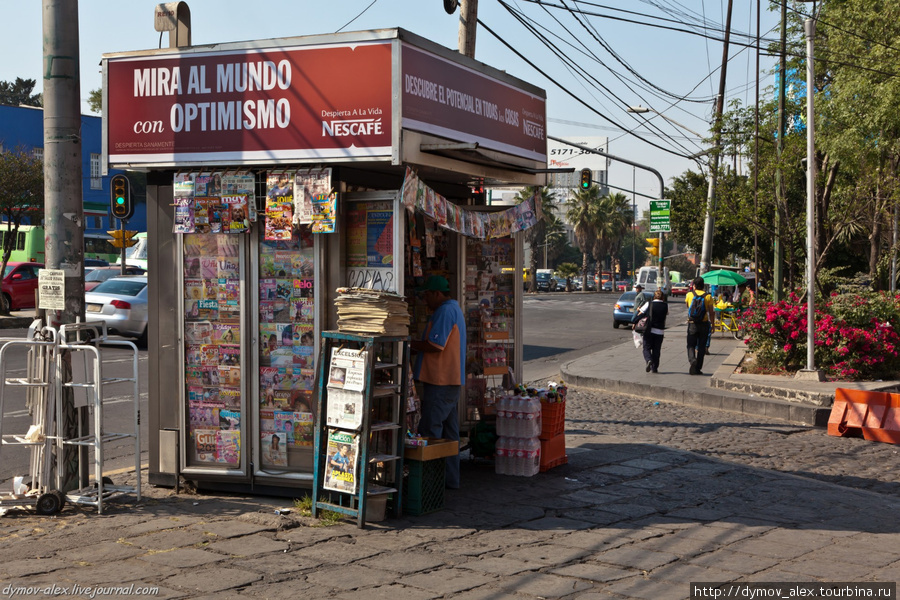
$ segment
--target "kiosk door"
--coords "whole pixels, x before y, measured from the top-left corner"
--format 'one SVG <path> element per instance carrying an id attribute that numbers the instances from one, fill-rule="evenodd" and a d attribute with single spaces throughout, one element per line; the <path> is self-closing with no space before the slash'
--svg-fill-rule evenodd
<path id="1" fill-rule="evenodd" d="M 247 473 L 246 442 L 247 377 L 243 358 L 247 341 L 244 329 L 245 290 L 242 285 L 245 270 L 246 236 L 217 233 L 191 233 L 182 235 L 181 255 L 182 259 L 184 383 L 182 458 L 185 473 L 226 473 L 236 476 Z"/>

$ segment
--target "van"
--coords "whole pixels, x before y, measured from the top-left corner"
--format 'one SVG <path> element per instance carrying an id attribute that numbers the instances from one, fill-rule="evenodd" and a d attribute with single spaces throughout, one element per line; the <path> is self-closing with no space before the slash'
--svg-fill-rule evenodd
<path id="1" fill-rule="evenodd" d="M 645 266 L 640 268 L 638 272 L 635 285 L 639 284 L 643 286 L 645 292 L 653 293 L 662 285 L 663 293 L 668 296 L 671 289 L 671 281 L 669 281 L 669 273 L 668 268 L 663 267 L 663 274 L 661 278 L 659 274 L 660 268 L 656 267 Z"/>

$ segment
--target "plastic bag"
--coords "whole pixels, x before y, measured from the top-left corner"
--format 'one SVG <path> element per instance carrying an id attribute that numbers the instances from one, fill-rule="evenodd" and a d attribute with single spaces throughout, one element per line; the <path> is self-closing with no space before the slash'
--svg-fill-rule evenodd
<path id="1" fill-rule="evenodd" d="M 633 330 L 633 337 L 634 343 L 636 348 L 639 349 L 642 347 L 643 343 L 643 336 L 638 332 Z"/>

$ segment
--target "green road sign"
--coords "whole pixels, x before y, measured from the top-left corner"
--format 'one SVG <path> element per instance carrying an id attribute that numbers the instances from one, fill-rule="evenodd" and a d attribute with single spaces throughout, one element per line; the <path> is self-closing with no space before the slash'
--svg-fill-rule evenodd
<path id="1" fill-rule="evenodd" d="M 671 200 L 650 200 L 650 233 L 667 232 L 671 231 L 670 221 L 671 205 Z"/>

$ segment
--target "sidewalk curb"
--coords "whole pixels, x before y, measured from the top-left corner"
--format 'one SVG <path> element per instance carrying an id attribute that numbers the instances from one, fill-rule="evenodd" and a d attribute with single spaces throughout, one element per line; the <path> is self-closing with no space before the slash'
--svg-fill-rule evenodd
<path id="1" fill-rule="evenodd" d="M 706 391 L 699 386 L 709 385 L 709 378 L 698 377 L 698 389 L 694 391 L 686 391 L 658 385 L 579 375 L 568 368 L 573 361 L 563 364 L 560 368 L 562 378 L 570 385 L 656 400 L 660 400 L 704 408 L 710 408 L 785 420 L 796 424 L 822 426 L 826 425 L 831 409 L 808 405 L 803 405 L 780 400 L 746 395 L 715 387 L 713 391 Z M 730 355 L 723 365 L 718 368 L 712 379 L 726 377 L 735 369 Z"/>
<path id="2" fill-rule="evenodd" d="M 0 329 L 25 329 L 30 326 L 34 319 L 31 317 L 18 317 L 12 316 L 10 317 L 4 317 L 0 318 Z"/>

